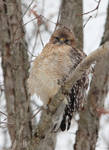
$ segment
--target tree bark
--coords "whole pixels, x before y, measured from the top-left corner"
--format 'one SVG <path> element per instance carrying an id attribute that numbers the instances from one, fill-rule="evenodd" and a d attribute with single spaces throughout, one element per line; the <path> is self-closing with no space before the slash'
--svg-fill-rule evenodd
<path id="1" fill-rule="evenodd" d="M 102 38 L 100 46 L 101 45 L 103 44 L 107 41 L 109 41 L 109 3 L 108 5 L 107 16 L 105 26 L 104 34 Z"/>
<path id="2" fill-rule="evenodd" d="M 79 129 L 77 133 L 75 146 L 75 150 L 89 150 L 87 149 L 95 150 L 96 144 L 98 138 L 99 124 L 99 117 L 97 111 L 97 109 L 102 108 L 104 107 L 104 103 L 105 97 L 106 97 L 108 92 L 109 78 L 109 55 L 107 55 L 98 63 L 95 65 L 94 70 L 94 74 L 92 79 L 88 96 L 87 100 L 89 101 L 85 107 L 85 111 L 84 112 L 80 112 Z M 105 30 L 101 43 L 102 44 L 109 40 L 109 5 L 108 7 L 107 18 L 105 26 Z"/>
<path id="3" fill-rule="evenodd" d="M 99 126 L 99 115 L 96 109 L 103 108 L 104 102 L 104 100 L 106 96 L 108 91 L 109 77 L 109 55 L 107 55 L 95 66 L 95 70 L 91 84 L 91 85 L 87 100 L 88 100 L 88 102 L 85 107 L 83 112 L 80 112 L 79 128 L 77 132 L 75 148 L 75 150 L 89 150 L 87 149 L 95 150 L 97 140 L 98 136 Z M 102 69 L 102 74 L 101 72 Z"/>
<path id="4" fill-rule="evenodd" d="M 17 0 L 2 0 L 0 3 L 0 30 L 1 34 L 0 39 L 0 49 L 2 57 L 2 62 L 4 81 L 6 101 L 6 102 L 8 117 L 8 128 L 12 143 L 12 149 L 15 150 L 20 150 L 26 148 L 27 150 L 27 145 L 29 145 L 31 137 L 30 122 L 29 101 L 29 97 L 27 91 L 27 85 L 26 81 L 28 77 L 28 73 L 29 65 L 27 51 L 27 46 L 23 36 L 24 34 L 24 30 L 22 26 L 22 20 L 21 1 Z"/>

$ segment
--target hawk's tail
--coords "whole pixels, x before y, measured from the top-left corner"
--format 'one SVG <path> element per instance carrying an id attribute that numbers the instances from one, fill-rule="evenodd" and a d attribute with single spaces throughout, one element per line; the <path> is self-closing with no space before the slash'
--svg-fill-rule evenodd
<path id="1" fill-rule="evenodd" d="M 69 130 L 71 123 L 71 122 L 73 115 L 73 111 L 74 113 L 77 109 L 78 110 L 79 105 L 78 101 L 79 103 L 78 99 L 78 95 L 77 97 L 78 93 L 78 87 L 76 83 L 71 90 L 71 94 L 70 92 L 68 98 L 68 103 L 65 108 L 63 118 L 61 122 L 61 123 L 60 127 L 62 131 L 67 130 L 65 129 Z"/>
<path id="2" fill-rule="evenodd" d="M 60 128 L 63 132 L 64 131 L 67 129 L 68 131 L 70 127 L 73 114 L 73 113 L 70 112 L 67 106 L 66 105 L 64 116 L 63 114 L 63 118 L 61 122 Z"/>

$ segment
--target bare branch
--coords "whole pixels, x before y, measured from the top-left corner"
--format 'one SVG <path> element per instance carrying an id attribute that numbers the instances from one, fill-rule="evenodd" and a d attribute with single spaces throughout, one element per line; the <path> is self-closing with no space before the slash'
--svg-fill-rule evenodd
<path id="1" fill-rule="evenodd" d="M 95 11 L 99 9 L 100 4 L 101 0 L 99 0 L 97 5 L 94 9 L 80 15 L 86 15 Z"/>
<path id="2" fill-rule="evenodd" d="M 71 80 L 70 78 L 68 82 L 67 80 L 66 87 L 67 88 L 71 87 L 72 83 L 74 84 L 79 78 L 80 80 L 81 75 L 85 72 L 85 70 L 89 68 L 92 63 L 101 61 L 102 59 L 105 60 L 104 58 L 107 56 L 109 56 L 109 42 L 106 42 L 106 43 L 95 51 L 93 52 L 82 61 L 77 67 L 71 76 Z"/>
<path id="3" fill-rule="evenodd" d="M 4 112 L 0 111 L 0 113 L 7 117 L 7 116 Z"/>

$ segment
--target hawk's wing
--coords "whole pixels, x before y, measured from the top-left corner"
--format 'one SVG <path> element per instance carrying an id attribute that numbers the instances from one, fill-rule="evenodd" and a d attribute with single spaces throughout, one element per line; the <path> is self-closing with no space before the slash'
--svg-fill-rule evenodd
<path id="1" fill-rule="evenodd" d="M 83 106 L 86 98 L 86 93 L 88 86 L 89 81 L 88 77 L 89 71 L 88 69 L 82 76 L 81 79 L 80 79 L 73 85 L 71 90 L 69 94 L 68 93 L 67 101 L 68 99 L 68 104 L 66 105 L 63 117 L 60 127 L 63 132 L 66 128 L 68 130 L 70 127 L 71 121 L 73 114 L 73 112 L 77 112 L 82 109 Z M 72 49 L 73 52 L 71 54 L 72 60 L 75 65 L 73 69 L 74 71 L 75 69 L 80 62 L 84 59 L 86 55 L 82 52 L 76 49 Z"/>

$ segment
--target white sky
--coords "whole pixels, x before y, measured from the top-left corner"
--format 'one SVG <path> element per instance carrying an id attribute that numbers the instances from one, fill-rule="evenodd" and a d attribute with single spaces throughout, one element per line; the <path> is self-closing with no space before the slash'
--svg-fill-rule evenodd
<path id="1" fill-rule="evenodd" d="M 84 29 L 84 51 L 88 54 L 94 50 L 98 47 L 104 30 L 104 27 L 106 15 L 106 11 L 108 0 L 101 0 L 101 3 L 98 12 L 94 11 L 96 12 L 86 15 L 84 15 L 84 23 L 86 23 L 89 16 L 92 16 L 92 18 L 87 24 Z M 43 11 L 43 14 L 47 19 L 50 13 L 55 14 L 55 15 L 52 19 L 52 21 L 56 23 L 58 12 L 59 7 L 60 3 L 60 0 L 54 0 L 56 1 L 50 0 L 44 0 L 46 1 L 41 0 L 37 0 L 37 6 L 36 10 L 40 15 Z M 72 128 L 74 128 L 74 130 L 76 130 L 76 122 L 73 121 L 73 124 L 75 124 L 75 126 L 70 129 L 69 132 L 64 133 L 60 133 L 57 139 L 57 145 L 56 150 L 72 150 L 73 148 L 72 144 L 74 139 L 74 132 Z M 106 133 L 109 133 L 109 129 L 108 127 L 109 125 L 109 121 L 108 122 L 108 123 L 105 127 L 105 128 L 106 129 L 102 128 L 101 133 L 102 136 L 100 136 L 101 142 L 102 143 L 97 150 L 107 150 L 106 146 L 108 140 L 108 136 Z M 97 4 L 95 0 L 83 0 L 84 2 L 84 12 L 90 11 L 91 10 L 95 8 Z M 33 34 L 33 27 L 34 27 L 32 23 L 30 23 L 26 25 L 26 39 L 31 38 L 31 37 Z M 45 33 L 42 34 L 44 44 L 46 44 L 49 39 L 50 35 L 51 34 Z M 36 55 L 41 52 L 42 48 L 42 46 L 40 42 L 38 40 L 38 46 L 37 46 L 34 54 Z M 0 146 L 1 148 L 4 142 L 3 131 L 5 130 L 0 129 Z M 34 44 L 35 38 L 33 38 L 29 44 L 29 50 L 31 51 Z M 105 116 L 105 117 L 101 119 L 104 120 L 102 124 L 101 122 L 101 127 L 103 127 L 105 122 L 108 120 L 109 120 L 108 116 Z M 25 14 L 24 21 L 25 22 L 26 22 L 30 20 L 31 18 L 26 15 Z M 50 27 L 51 31 L 53 31 L 55 26 L 55 24 L 51 23 Z M 24 0 L 26 4 L 27 3 L 30 4 L 30 1 Z M 44 10 L 41 9 L 44 4 Z M 0 104 L 0 111 L 1 109 L 1 102 Z M 2 73 L 0 69 L 0 75 Z M 0 82 L 2 79 L 3 78 L 0 78 Z M 8 143 L 10 142 L 7 139 Z M 10 144 L 6 145 L 9 146 L 9 145 Z M 103 139 L 102 137 L 103 135 Z"/>
<path id="2" fill-rule="evenodd" d="M 93 13 L 89 13 L 88 15 L 84 15 L 84 22 L 86 22 L 86 20 L 90 17 L 88 16 L 92 16 L 92 17 L 85 27 L 84 30 L 84 49 L 87 54 L 88 54 L 94 50 L 99 46 L 102 35 L 104 31 L 104 27 L 106 15 L 107 6 L 108 2 L 108 0 L 101 0 L 100 6 L 98 10 Z M 96 0 L 84 0 L 84 12 L 87 12 L 94 9 L 97 5 Z"/>

